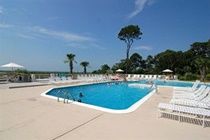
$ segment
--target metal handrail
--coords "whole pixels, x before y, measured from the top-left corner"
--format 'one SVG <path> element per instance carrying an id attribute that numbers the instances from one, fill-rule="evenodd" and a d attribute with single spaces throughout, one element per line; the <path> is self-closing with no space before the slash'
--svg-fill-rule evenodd
<path id="1" fill-rule="evenodd" d="M 71 101 L 76 101 L 81 102 L 81 98 L 84 96 L 80 93 L 78 99 L 76 99 L 73 95 L 73 94 L 66 90 L 60 90 L 62 89 L 58 90 L 56 94 L 57 94 L 57 100 L 59 103 L 61 97 L 64 97 L 63 98 L 63 103 L 68 103 L 68 100 L 71 99 L 73 100 Z M 60 97 L 60 95 L 64 95 L 62 96 Z"/>

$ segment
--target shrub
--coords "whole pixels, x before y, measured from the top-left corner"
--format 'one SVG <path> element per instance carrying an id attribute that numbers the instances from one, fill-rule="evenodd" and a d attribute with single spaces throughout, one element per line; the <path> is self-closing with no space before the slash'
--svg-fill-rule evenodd
<path id="1" fill-rule="evenodd" d="M 190 80 L 188 81 L 196 80 L 197 79 L 197 75 L 196 74 L 188 73 L 190 72 L 186 73 L 185 72 L 184 78 L 185 76 L 185 80 Z"/>
<path id="2" fill-rule="evenodd" d="M 185 80 L 185 76 L 182 75 L 178 75 L 178 79 L 181 80 Z"/>
<path id="3" fill-rule="evenodd" d="M 210 73 L 206 75 L 206 80 L 210 81 Z"/>
<path id="4" fill-rule="evenodd" d="M 71 78 L 72 76 L 72 79 L 77 79 L 78 78 L 77 74 L 72 74 Z"/>

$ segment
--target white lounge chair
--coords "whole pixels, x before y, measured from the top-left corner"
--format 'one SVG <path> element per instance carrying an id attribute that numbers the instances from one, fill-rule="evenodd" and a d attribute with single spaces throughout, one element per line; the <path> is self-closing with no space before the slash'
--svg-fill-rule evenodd
<path id="1" fill-rule="evenodd" d="M 184 91 L 188 91 L 186 92 L 191 91 L 195 91 L 200 83 L 200 81 L 198 80 L 196 80 L 191 88 L 187 88 L 179 87 L 174 88 L 175 91 L 182 91 L 180 92 Z"/>
<path id="2" fill-rule="evenodd" d="M 210 105 L 209 102 L 204 102 L 204 100 L 199 101 L 191 100 L 184 99 L 182 100 L 174 100 L 170 101 L 171 104 L 182 105 L 183 106 L 196 107 L 208 109 L 210 109 Z"/>
<path id="3" fill-rule="evenodd" d="M 136 81 L 137 79 L 138 81 L 138 75 L 136 74 L 134 74 L 132 78 L 132 80 Z"/>
<path id="4" fill-rule="evenodd" d="M 202 95 L 197 97 L 193 99 L 171 99 L 170 103 L 175 104 L 189 106 L 204 108 L 210 109 L 210 87 L 207 87 Z"/>
<path id="5" fill-rule="evenodd" d="M 2 76 L 4 77 L 0 77 L 0 84 L 4 84 L 8 83 L 9 79 L 7 76 Z"/>
<path id="6" fill-rule="evenodd" d="M 141 75 L 138 74 L 137 76 L 137 80 L 140 80 L 141 79 Z"/>
<path id="7" fill-rule="evenodd" d="M 146 80 L 150 78 L 149 77 L 148 75 L 145 75 L 145 78 Z"/>
<path id="8" fill-rule="evenodd" d="M 209 123 L 210 119 L 209 121 L 210 114 L 210 110 L 205 109 L 201 108 L 188 107 L 184 106 L 176 105 L 173 104 L 159 103 L 158 107 L 160 114 L 161 112 L 161 117 L 165 117 L 170 118 L 168 117 L 179 120 L 180 122 L 185 120 L 187 118 L 194 119 L 202 122 L 202 126 L 205 127 L 205 122 L 208 121 Z"/>
<path id="9" fill-rule="evenodd" d="M 162 79 L 162 75 L 157 75 L 157 79 Z"/>
<path id="10" fill-rule="evenodd" d="M 202 94 L 204 91 L 206 87 L 205 85 L 202 85 L 200 88 L 193 92 L 180 92 L 178 95 L 175 91 L 173 97 L 174 98 L 189 98 L 189 99 L 198 97 L 198 96 L 202 95 Z"/>
<path id="11" fill-rule="evenodd" d="M 192 94 L 184 96 L 180 96 L 180 98 L 172 98 L 172 100 L 181 100 L 185 99 L 194 100 L 201 100 L 206 97 L 209 93 L 210 91 L 210 87 L 207 87 L 207 88 L 203 90 L 197 94 L 196 95 L 192 95 Z"/>
<path id="12" fill-rule="evenodd" d="M 178 80 L 178 76 L 176 75 L 175 74 L 173 78 L 175 79 L 173 80 Z"/>
<path id="13" fill-rule="evenodd" d="M 156 80 L 157 79 L 157 75 L 153 75 L 153 79 Z"/>
<path id="14" fill-rule="evenodd" d="M 141 75 L 140 74 L 139 79 L 143 79 L 143 75 Z"/>
<path id="15" fill-rule="evenodd" d="M 143 73 L 141 77 L 143 78 L 141 79 L 145 79 L 145 75 Z"/>
<path id="16" fill-rule="evenodd" d="M 127 74 L 129 75 L 125 78 L 128 80 L 131 80 L 132 79 L 131 74 Z"/>
<path id="17" fill-rule="evenodd" d="M 148 75 L 148 79 L 151 80 L 152 79 L 152 75 Z"/>

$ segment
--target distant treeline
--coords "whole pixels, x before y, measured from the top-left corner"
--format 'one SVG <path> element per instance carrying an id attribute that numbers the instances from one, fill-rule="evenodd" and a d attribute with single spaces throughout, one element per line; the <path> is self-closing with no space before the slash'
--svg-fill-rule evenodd
<path id="1" fill-rule="evenodd" d="M 111 67 L 110 66 L 106 64 L 102 65 L 100 69 L 99 69 L 93 72 L 96 73 L 109 73 L 114 72 L 118 69 L 122 69 L 125 70 L 127 66 L 128 67 L 127 69 L 128 73 L 139 74 L 161 74 L 164 69 L 170 69 L 174 72 L 172 73 L 179 76 L 179 79 L 186 80 L 192 80 L 199 79 L 203 81 L 206 80 L 210 80 L 210 40 L 206 41 L 208 42 L 194 42 L 191 46 L 189 50 L 185 51 L 181 51 L 167 50 L 163 52 L 157 54 L 153 56 L 149 55 L 145 60 L 139 53 L 133 53 L 129 59 L 123 59 L 119 62 L 115 64 Z"/>

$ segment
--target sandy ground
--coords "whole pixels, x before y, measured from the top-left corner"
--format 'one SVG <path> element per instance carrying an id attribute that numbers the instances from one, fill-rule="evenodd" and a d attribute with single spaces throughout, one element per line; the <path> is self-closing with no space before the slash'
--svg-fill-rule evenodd
<path id="1" fill-rule="evenodd" d="M 146 140 L 189 140 L 210 140 L 210 127 L 202 128 L 202 126 L 183 122 L 179 123 L 178 121 L 162 118 L 158 118 L 157 106 L 159 102 L 167 102 L 170 100 L 172 93 L 172 88 L 164 88 L 160 89 L 158 94 L 155 94 L 135 111 L 127 114 L 112 114 L 72 104 L 65 104 L 52 99 L 40 96 L 40 94 L 53 86 L 43 86 L 39 87 L 33 87 L 13 89 L 0 89 L 0 140 L 56 140 L 54 139 L 62 140 L 68 140 L 72 139 L 79 140 L 114 140 L 112 139 L 121 140 L 137 140 L 141 139 Z"/>

